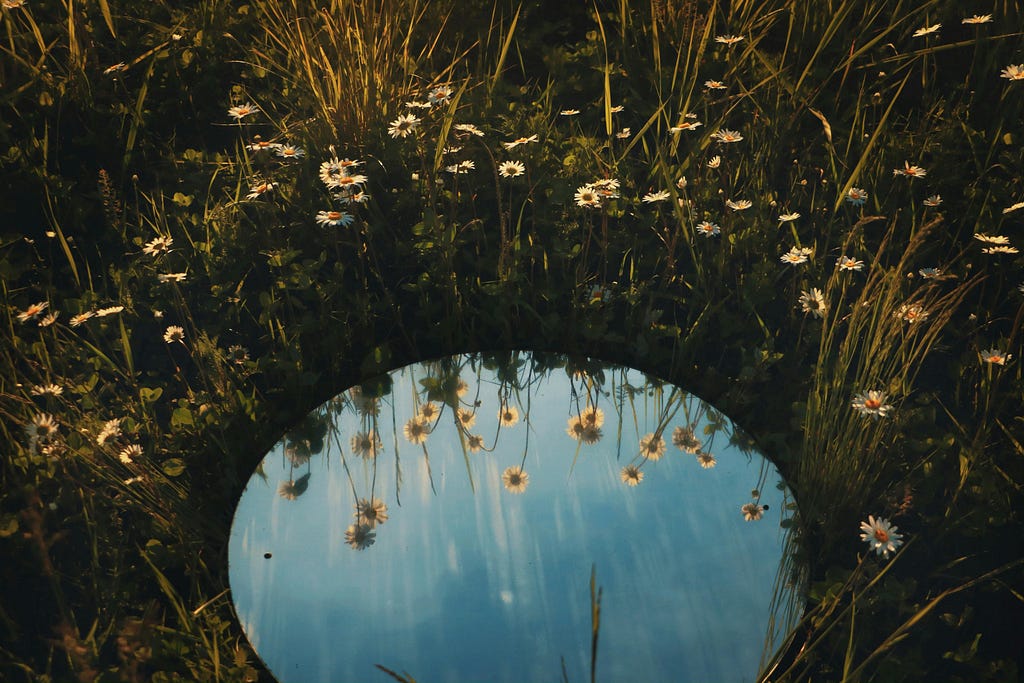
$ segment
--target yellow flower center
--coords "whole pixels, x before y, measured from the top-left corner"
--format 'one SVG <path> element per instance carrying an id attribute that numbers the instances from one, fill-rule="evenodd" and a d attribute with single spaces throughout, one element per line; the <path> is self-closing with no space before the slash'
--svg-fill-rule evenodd
<path id="1" fill-rule="evenodd" d="M 878 409 L 881 405 L 881 401 L 877 399 L 869 398 L 864 400 L 864 404 L 865 408 L 872 409 Z"/>
<path id="2" fill-rule="evenodd" d="M 881 543 L 889 543 L 889 535 L 884 529 L 880 528 L 876 528 L 874 531 L 874 538 Z"/>

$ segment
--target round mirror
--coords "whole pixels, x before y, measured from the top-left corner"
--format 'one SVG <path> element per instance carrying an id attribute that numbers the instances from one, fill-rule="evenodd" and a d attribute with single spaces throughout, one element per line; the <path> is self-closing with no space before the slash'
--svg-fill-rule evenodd
<path id="1" fill-rule="evenodd" d="M 752 681 L 786 635 L 802 603 L 784 562 L 785 530 L 794 505 L 777 471 L 726 416 L 683 390 L 634 370 L 543 354 L 519 353 L 462 355 L 408 366 L 340 394 L 313 411 L 267 454 L 242 495 L 233 524 L 229 548 L 230 580 L 236 612 L 255 650 L 281 683 L 385 681 L 412 677 L 419 681 L 583 681 L 595 673 L 598 681 Z"/>

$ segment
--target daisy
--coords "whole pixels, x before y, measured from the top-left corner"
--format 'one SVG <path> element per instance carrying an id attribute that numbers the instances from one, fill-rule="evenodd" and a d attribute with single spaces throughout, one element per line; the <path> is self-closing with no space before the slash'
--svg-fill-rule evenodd
<path id="1" fill-rule="evenodd" d="M 427 97 L 429 102 L 434 105 L 446 102 L 452 95 L 454 91 L 450 86 L 444 85 L 436 87 L 429 92 Z"/>
<path id="2" fill-rule="evenodd" d="M 720 235 L 720 227 L 715 223 L 708 221 L 703 221 L 695 226 L 695 229 L 702 235 L 706 237 L 711 237 Z"/>
<path id="3" fill-rule="evenodd" d="M 131 464 L 137 458 L 141 457 L 144 453 L 140 445 L 135 444 L 131 444 L 121 449 L 118 455 L 120 461 L 126 465 Z"/>
<path id="4" fill-rule="evenodd" d="M 163 336 L 164 341 L 169 344 L 177 342 L 183 343 L 184 337 L 184 331 L 182 327 L 178 326 L 168 326 Z"/>
<path id="5" fill-rule="evenodd" d="M 407 440 L 414 444 L 423 444 L 430 432 L 427 424 L 421 418 L 415 417 L 407 422 L 403 428 L 403 432 Z"/>
<path id="6" fill-rule="evenodd" d="M 696 454 L 699 450 L 701 446 L 701 441 L 697 439 L 692 428 L 688 427 L 679 426 L 674 429 L 672 439 L 674 445 L 684 452 Z"/>
<path id="7" fill-rule="evenodd" d="M 1003 209 L 1002 212 L 1004 215 L 1022 208 L 1024 208 L 1024 202 L 1019 202 L 1014 204 L 1009 207 Z"/>
<path id="8" fill-rule="evenodd" d="M 905 161 L 905 165 L 903 169 L 898 168 L 893 170 L 893 175 L 900 175 L 908 177 L 924 177 L 926 174 L 926 170 L 915 165 L 910 165 L 909 162 Z"/>
<path id="9" fill-rule="evenodd" d="M 752 206 L 752 202 L 748 200 L 743 199 L 735 202 L 731 200 L 726 200 L 725 205 L 734 211 L 740 211 L 748 209 Z"/>
<path id="10" fill-rule="evenodd" d="M 837 269 L 845 271 L 861 271 L 865 262 L 843 255 L 836 260 Z"/>
<path id="11" fill-rule="evenodd" d="M 348 527 L 345 533 L 345 542 L 355 550 L 363 550 L 374 544 L 376 534 L 372 531 L 371 527 L 365 524 L 355 524 Z"/>
<path id="12" fill-rule="evenodd" d="M 228 115 L 239 121 L 245 117 L 260 111 L 258 107 L 251 103 L 246 103 L 244 104 L 231 107 L 228 111 Z"/>
<path id="13" fill-rule="evenodd" d="M 405 102 L 405 106 L 411 109 L 419 108 L 420 109 L 429 109 L 433 106 L 428 102 L 412 101 Z"/>
<path id="14" fill-rule="evenodd" d="M 720 129 L 710 136 L 721 143 L 734 143 L 744 140 L 743 136 L 737 131 L 726 129 Z"/>
<path id="15" fill-rule="evenodd" d="M 53 324 L 57 320 L 59 316 L 59 312 L 54 311 L 42 318 L 38 320 L 38 327 L 47 327 Z"/>
<path id="16" fill-rule="evenodd" d="M 801 264 L 807 262 L 808 258 L 808 254 L 805 254 L 803 249 L 794 246 L 790 251 L 780 257 L 781 262 L 796 266 L 795 265 Z"/>
<path id="17" fill-rule="evenodd" d="M 484 444 L 482 436 L 469 434 L 467 437 L 467 446 L 471 452 L 478 452 L 483 449 Z"/>
<path id="18" fill-rule="evenodd" d="M 241 365 L 249 360 L 249 353 L 248 349 L 240 345 L 231 345 L 228 350 L 228 357 L 230 361 L 237 365 Z"/>
<path id="19" fill-rule="evenodd" d="M 387 505 L 382 501 L 375 498 L 368 499 L 360 499 L 355 506 L 355 514 L 357 521 L 373 529 L 378 524 L 382 524 L 388 520 Z"/>
<path id="20" fill-rule="evenodd" d="M 655 461 L 659 460 L 665 452 L 666 448 L 666 444 L 664 438 L 660 435 L 649 433 L 640 439 L 640 454 L 647 459 Z"/>
<path id="21" fill-rule="evenodd" d="M 715 80 L 708 80 L 704 82 L 704 87 L 710 89 L 726 89 L 726 86 L 723 82 Z"/>
<path id="22" fill-rule="evenodd" d="M 485 135 L 483 131 L 473 124 L 464 123 L 460 123 L 453 126 L 456 131 L 473 135 L 478 137 L 482 137 Z"/>
<path id="23" fill-rule="evenodd" d="M 809 313 L 818 318 L 824 318 L 827 311 L 827 306 L 820 288 L 812 288 L 811 292 L 802 291 L 799 300 L 802 309 L 805 313 Z"/>
<path id="24" fill-rule="evenodd" d="M 511 142 L 505 142 L 501 144 L 506 148 L 504 149 L 510 150 L 520 145 L 526 144 L 539 141 L 538 135 L 535 134 L 528 137 L 521 137 Z"/>
<path id="25" fill-rule="evenodd" d="M 1000 77 L 1012 80 L 1024 80 L 1024 64 L 1018 65 L 1010 65 L 1003 69 L 1000 74 Z"/>
<path id="26" fill-rule="evenodd" d="M 925 36 L 938 31 L 941 26 L 941 23 L 938 23 L 931 26 L 928 26 L 918 29 L 913 33 L 913 37 L 920 37 Z"/>
<path id="27" fill-rule="evenodd" d="M 113 75 L 127 70 L 127 65 L 123 62 L 119 62 L 104 69 L 103 74 L 106 75 Z"/>
<path id="28" fill-rule="evenodd" d="M 121 434 L 120 426 L 122 421 L 121 417 L 106 421 L 96 438 L 97 445 L 104 445 L 108 440 L 119 437 Z"/>
<path id="29" fill-rule="evenodd" d="M 886 417 L 888 413 L 892 410 L 893 406 L 886 402 L 887 395 L 886 392 L 879 390 L 868 390 L 855 395 L 851 403 L 852 407 L 862 414 L 872 416 L 875 418 Z"/>
<path id="30" fill-rule="evenodd" d="M 628 465 L 621 470 L 620 477 L 623 482 L 629 486 L 634 487 L 638 485 L 643 479 L 644 473 L 635 466 L 633 465 Z"/>
<path id="31" fill-rule="evenodd" d="M 926 320 L 930 315 L 920 304 L 902 304 L 896 314 L 905 321 L 912 324 Z"/>
<path id="32" fill-rule="evenodd" d="M 615 137 L 619 139 L 625 139 L 631 136 L 631 128 L 625 127 L 615 134 Z"/>
<path id="33" fill-rule="evenodd" d="M 389 135 L 393 138 L 406 137 L 417 128 L 421 120 L 413 114 L 406 114 L 404 115 L 399 115 L 398 118 L 390 123 L 388 130 Z"/>
<path id="34" fill-rule="evenodd" d="M 867 522 L 862 522 L 860 526 L 862 531 L 861 539 L 869 544 L 869 550 L 874 550 L 879 555 L 888 558 L 889 552 L 894 552 L 902 543 L 902 535 L 897 532 L 898 527 L 892 525 L 883 518 L 876 519 L 870 515 Z"/>
<path id="35" fill-rule="evenodd" d="M 3 0 L 2 5 L 5 9 L 14 9 L 19 8 L 25 6 L 27 0 Z"/>
<path id="36" fill-rule="evenodd" d="M 519 414 L 516 407 L 504 405 L 500 411 L 498 416 L 501 427 L 512 427 L 519 421 Z"/>
<path id="37" fill-rule="evenodd" d="M 370 460 L 374 459 L 382 448 L 382 439 L 376 431 L 372 430 L 368 432 L 358 432 L 351 438 L 350 442 L 351 448 L 354 454 L 366 460 Z"/>
<path id="38" fill-rule="evenodd" d="M 645 194 L 642 200 L 645 203 L 654 203 L 664 201 L 668 199 L 671 193 L 665 189 L 660 191 Z"/>
<path id="39" fill-rule="evenodd" d="M 48 306 L 48 302 L 39 302 L 29 306 L 26 310 L 19 313 L 16 316 L 19 322 L 23 323 L 37 318 Z"/>
<path id="40" fill-rule="evenodd" d="M 869 196 L 867 192 L 861 188 L 851 187 L 847 192 L 845 197 L 846 201 L 856 206 L 860 206 L 864 204 Z"/>
<path id="41" fill-rule="evenodd" d="M 173 238 L 166 236 L 160 236 L 148 242 L 143 248 L 143 253 L 154 257 L 169 251 L 171 246 L 173 243 Z"/>
<path id="42" fill-rule="evenodd" d="M 599 208 L 601 205 L 601 198 L 593 186 L 588 184 L 578 187 L 574 198 L 577 205 L 581 207 L 592 208 Z"/>
<path id="43" fill-rule="evenodd" d="M 616 105 L 611 107 L 610 108 L 610 113 L 620 113 L 625 110 L 623 105 Z"/>
<path id="44" fill-rule="evenodd" d="M 716 42 L 731 46 L 732 45 L 742 41 L 744 39 L 742 36 L 724 35 L 722 36 L 717 36 L 715 39 Z"/>
<path id="45" fill-rule="evenodd" d="M 42 413 L 38 413 L 26 427 L 26 433 L 33 445 L 50 441 L 57 434 L 58 424 L 54 418 L 48 414 Z"/>
<path id="46" fill-rule="evenodd" d="M 989 235 L 981 233 L 975 233 L 973 238 L 985 243 L 1003 245 L 1009 244 L 1009 238 L 1001 235 Z"/>
<path id="47" fill-rule="evenodd" d="M 498 173 L 503 177 L 517 177 L 524 174 L 525 170 L 525 165 L 517 161 L 504 161 L 498 165 Z"/>
<path id="48" fill-rule="evenodd" d="M 329 188 L 337 188 L 345 192 L 355 192 L 367 181 L 367 177 L 361 174 L 349 175 L 347 171 L 333 177 L 330 183 L 326 183 Z"/>
<path id="49" fill-rule="evenodd" d="M 501 478 L 506 489 L 513 493 L 518 494 L 524 492 L 528 485 L 529 477 L 527 473 L 519 466 L 511 466 L 504 470 Z"/>
<path id="50" fill-rule="evenodd" d="M 256 136 L 253 142 L 248 145 L 246 148 L 253 152 L 257 152 L 274 150 L 281 146 L 277 143 L 269 142 L 261 139 L 260 136 Z"/>
<path id="51" fill-rule="evenodd" d="M 101 308 L 95 311 L 95 317 L 104 317 L 122 312 L 124 310 L 124 306 L 117 305 L 109 307 Z"/>
<path id="52" fill-rule="evenodd" d="M 684 121 L 677 124 L 669 129 L 671 133 L 679 133 L 685 131 L 692 131 L 703 125 L 698 121 Z"/>
<path id="53" fill-rule="evenodd" d="M 719 168 L 721 161 L 721 157 L 717 155 L 708 160 L 707 164 L 708 168 L 715 169 Z"/>
<path id="54" fill-rule="evenodd" d="M 975 15 L 971 17 L 962 19 L 962 24 L 982 24 L 991 22 L 993 18 L 991 14 L 986 14 L 984 15 Z"/>
<path id="55" fill-rule="evenodd" d="M 564 109 L 559 112 L 559 116 L 574 116 L 579 114 L 581 110 L 573 109 Z"/>
<path id="56" fill-rule="evenodd" d="M 763 516 L 764 507 L 755 503 L 748 503 L 741 506 L 741 511 L 746 521 L 755 521 L 760 520 Z"/>
<path id="57" fill-rule="evenodd" d="M 696 454 L 697 460 L 701 467 L 705 469 L 714 468 L 717 463 L 716 458 L 711 453 L 700 451 Z"/>
<path id="58" fill-rule="evenodd" d="M 464 160 L 455 164 L 445 167 L 444 171 L 454 174 L 464 174 L 471 170 L 475 169 L 475 162 L 471 160 Z"/>
<path id="59" fill-rule="evenodd" d="M 305 156 L 305 151 L 301 148 L 291 145 L 279 145 L 274 153 L 279 157 L 287 159 L 297 159 Z"/>
<path id="60" fill-rule="evenodd" d="M 91 318 L 95 315 L 94 311 L 86 311 L 72 317 L 69 322 L 72 327 L 78 327 L 86 321 Z"/>
<path id="61" fill-rule="evenodd" d="M 604 178 L 591 183 L 590 186 L 601 198 L 608 199 L 619 198 L 620 180 L 613 178 Z"/>
<path id="62" fill-rule="evenodd" d="M 31 389 L 30 393 L 35 396 L 46 396 L 44 395 L 58 396 L 62 394 L 64 390 L 62 386 L 51 383 L 44 385 L 36 385 Z"/>
<path id="63" fill-rule="evenodd" d="M 941 276 L 941 270 L 937 268 L 931 267 L 933 268 L 923 268 L 918 271 L 920 276 L 924 279 L 935 279 Z"/>
<path id="64" fill-rule="evenodd" d="M 786 222 L 796 221 L 795 220 L 801 217 L 801 213 L 797 212 L 787 213 L 779 215 L 778 220 L 780 224 Z"/>
<path id="65" fill-rule="evenodd" d="M 999 246 L 995 246 L 982 249 L 982 253 L 987 255 L 998 254 L 1015 254 L 1019 253 L 1018 249 L 1012 246 L 1007 246 L 1001 245 Z"/>
<path id="66" fill-rule="evenodd" d="M 277 184 L 272 182 L 266 181 L 260 182 L 258 181 L 250 186 L 250 191 L 246 198 L 251 200 L 259 198 L 261 196 L 270 192 L 275 188 Z"/>
<path id="67" fill-rule="evenodd" d="M 164 283 L 169 282 L 184 282 L 187 278 L 187 272 L 180 272 L 178 273 L 170 273 L 158 274 L 157 277 L 158 282 Z"/>
<path id="68" fill-rule="evenodd" d="M 678 189 L 683 190 L 687 187 L 688 183 L 686 176 L 681 176 L 676 182 L 675 184 Z"/>
<path id="69" fill-rule="evenodd" d="M 923 200 L 923 205 L 927 207 L 932 208 L 938 207 L 942 203 L 942 199 L 940 195 L 932 195 Z"/>
<path id="70" fill-rule="evenodd" d="M 364 204 L 368 202 L 370 198 L 369 194 L 362 190 L 357 190 L 353 187 L 333 195 L 335 199 L 345 204 Z"/>
<path id="71" fill-rule="evenodd" d="M 1012 359 L 1012 354 L 1007 353 L 995 348 L 980 351 L 983 362 L 992 364 L 1005 365 L 1006 362 Z"/>
<path id="72" fill-rule="evenodd" d="M 337 226 L 347 227 L 353 223 L 354 217 L 349 213 L 333 210 L 319 211 L 316 215 L 315 219 L 318 224 L 324 227 L 339 227 Z"/>

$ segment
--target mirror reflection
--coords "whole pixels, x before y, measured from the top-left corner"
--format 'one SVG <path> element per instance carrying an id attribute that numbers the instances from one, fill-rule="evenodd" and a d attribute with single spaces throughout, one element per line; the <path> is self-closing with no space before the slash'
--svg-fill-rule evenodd
<path id="1" fill-rule="evenodd" d="M 691 394 L 635 370 L 544 354 L 520 353 L 462 355 L 408 366 L 339 394 L 309 414 L 264 459 L 240 499 L 230 539 L 230 579 L 236 612 L 254 648 L 280 682 L 395 680 L 386 670 L 421 681 L 583 681 L 594 671 L 598 681 L 754 681 L 762 662 L 780 645 L 795 616 L 798 591 L 778 575 L 793 502 L 777 471 L 727 417 Z"/>

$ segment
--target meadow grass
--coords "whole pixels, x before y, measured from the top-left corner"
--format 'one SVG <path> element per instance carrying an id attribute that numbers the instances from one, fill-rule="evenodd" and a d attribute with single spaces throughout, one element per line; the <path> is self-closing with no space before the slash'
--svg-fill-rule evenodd
<path id="1" fill-rule="evenodd" d="M 342 388 L 407 361 L 467 349 L 550 348 L 632 364 L 700 393 L 753 434 L 796 491 L 798 522 L 780 581 L 809 582 L 808 610 L 789 653 L 766 667 L 771 680 L 1013 679 L 1015 638 L 992 628 L 1000 609 L 1021 611 L 1019 558 L 1021 466 L 1020 278 L 1021 124 L 1021 10 L 1012 2 L 993 3 L 991 23 L 960 24 L 966 13 L 952 0 L 680 1 L 593 3 L 554 19 L 524 3 L 472 3 L 477 22 L 460 2 L 331 2 L 322 9 L 287 0 L 128 8 L 70 1 L 4 7 L 0 49 L 4 212 L 0 257 L 5 342 L 0 349 L 0 430 L 5 446 L 0 532 L 8 590 L 0 604 L 0 666 L 10 680 L 256 680 L 260 671 L 226 599 L 225 547 L 232 506 L 261 454 L 312 407 Z M 909 542 L 887 563 L 858 546 L 857 524 L 870 514 L 898 520 Z M 342 157 L 362 161 L 365 203 L 321 182 L 321 164 Z M 868 390 L 884 391 L 892 408 L 880 418 L 861 414 L 851 403 Z M 351 225 L 320 225 L 315 216 L 328 209 L 351 215 Z M 419 120 L 405 136 L 387 131 L 409 113 Z M 248 102 L 259 110 L 233 119 L 228 109 Z M 259 142 L 302 149 L 290 159 Z M 841 256 L 863 262 L 859 271 L 834 266 Z M 522 163 L 522 175 L 499 173 L 506 160 Z M 817 288 L 824 308 L 806 308 Z"/>

